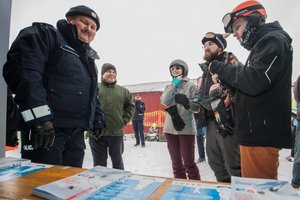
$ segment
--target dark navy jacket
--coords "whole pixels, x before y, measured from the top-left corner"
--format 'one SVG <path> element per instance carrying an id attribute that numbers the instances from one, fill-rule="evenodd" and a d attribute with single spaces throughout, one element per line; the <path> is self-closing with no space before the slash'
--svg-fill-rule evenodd
<path id="1" fill-rule="evenodd" d="M 135 101 L 135 107 L 136 109 L 132 119 L 134 121 L 143 121 L 144 119 L 145 106 L 144 102 L 143 102 L 139 100 L 140 101 Z"/>
<path id="2" fill-rule="evenodd" d="M 103 111 L 99 102 L 97 95 L 98 88 L 97 83 L 97 70 L 94 61 L 97 55 L 86 43 L 78 42 L 76 34 L 69 34 L 66 30 L 77 30 L 74 25 L 67 24 L 65 20 L 61 20 L 57 23 L 63 28 L 57 30 L 53 26 L 42 23 L 33 23 L 33 25 L 22 30 L 12 45 L 7 55 L 7 61 L 3 68 L 3 75 L 9 87 L 16 96 L 15 100 L 19 106 L 22 115 L 25 122 L 29 124 L 53 119 L 55 127 L 66 128 L 99 128 L 103 127 L 104 121 Z M 68 39 L 68 43 L 64 38 Z"/>

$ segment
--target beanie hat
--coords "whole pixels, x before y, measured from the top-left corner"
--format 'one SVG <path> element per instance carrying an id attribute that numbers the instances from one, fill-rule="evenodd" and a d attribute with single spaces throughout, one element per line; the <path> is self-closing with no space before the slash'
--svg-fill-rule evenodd
<path id="1" fill-rule="evenodd" d="M 218 34 L 211 32 L 210 32 L 206 33 L 206 34 L 202 40 L 202 44 L 204 45 L 207 41 L 210 41 L 214 43 L 220 48 L 223 50 L 227 47 L 227 43 L 225 39 L 222 34 Z"/>
<path id="2" fill-rule="evenodd" d="M 109 70 L 114 70 L 116 73 L 116 69 L 114 65 L 113 67 L 113 65 L 109 63 L 104 63 L 106 64 L 103 64 L 101 71 L 101 75 L 102 77 L 104 73 Z"/>
<path id="3" fill-rule="evenodd" d="M 95 22 L 97 26 L 97 31 L 99 30 L 100 26 L 100 20 L 98 16 L 95 11 L 88 7 L 81 5 L 79 6 L 73 7 L 67 12 L 65 16 L 67 17 L 72 16 L 82 15 L 92 18 Z"/>

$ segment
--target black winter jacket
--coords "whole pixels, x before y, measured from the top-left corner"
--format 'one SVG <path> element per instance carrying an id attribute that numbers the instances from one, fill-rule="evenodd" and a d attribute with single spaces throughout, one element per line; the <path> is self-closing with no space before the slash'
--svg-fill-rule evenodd
<path id="1" fill-rule="evenodd" d="M 212 61 L 210 69 L 212 73 L 217 73 L 222 81 L 237 89 L 235 100 L 236 128 L 238 143 L 247 146 L 263 146 L 281 148 L 291 148 L 291 129 L 290 125 L 291 113 L 291 81 L 293 54 L 293 50 L 291 44 L 292 39 L 281 27 L 278 22 L 273 22 L 262 26 L 251 38 L 251 51 L 245 65 L 236 65 L 226 64 L 216 61 Z"/>
<path id="2" fill-rule="evenodd" d="M 97 85 L 97 70 L 93 59 L 98 57 L 95 51 L 90 48 L 89 44 L 81 42 L 77 38 L 77 31 L 75 26 L 67 23 L 64 19 L 57 22 L 58 30 L 49 24 L 41 23 L 33 23 L 33 25 L 22 30 L 13 43 L 7 55 L 7 61 L 3 68 L 3 75 L 9 87 L 16 96 L 15 99 L 19 107 L 24 120 L 28 124 L 49 120 L 53 120 L 55 127 L 66 128 L 99 128 L 103 127 L 104 120 L 103 111 L 97 97 L 98 86 Z"/>
<path id="3" fill-rule="evenodd" d="M 132 120 L 135 121 L 143 121 L 144 119 L 145 106 L 144 102 L 143 102 L 140 100 L 136 101 L 135 102 L 135 110 Z"/>

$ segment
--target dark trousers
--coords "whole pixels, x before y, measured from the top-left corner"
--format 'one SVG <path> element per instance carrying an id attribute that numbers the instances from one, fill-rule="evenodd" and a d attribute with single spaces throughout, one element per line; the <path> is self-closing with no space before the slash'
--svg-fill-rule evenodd
<path id="1" fill-rule="evenodd" d="M 21 137 L 22 145 L 21 154 L 22 158 L 30 159 L 32 162 L 48 164 L 69 166 L 76 167 L 82 167 L 85 152 L 85 148 L 84 133 L 82 129 L 74 128 L 55 128 L 55 140 L 53 146 L 49 150 L 41 149 L 34 150 L 29 139 L 29 129 L 25 129 L 25 130 L 21 132 Z"/>
<path id="2" fill-rule="evenodd" d="M 206 131 L 206 127 L 202 128 L 201 126 L 198 130 L 197 128 L 197 133 L 196 138 L 197 142 L 198 150 L 199 159 L 205 159 L 205 150 L 204 146 Z"/>
<path id="3" fill-rule="evenodd" d="M 143 145 L 145 145 L 144 132 L 144 124 L 143 120 L 133 120 L 132 123 L 135 134 L 136 142 L 136 144 L 140 144 L 141 143 Z"/>
<path id="4" fill-rule="evenodd" d="M 107 167 L 108 152 L 112 162 L 112 167 L 116 169 L 120 169 L 124 170 L 124 166 L 123 162 L 122 155 L 124 151 L 124 145 L 123 136 L 104 136 L 97 140 L 97 141 L 91 138 L 89 138 L 89 143 L 90 145 L 93 158 L 94 166 L 100 165 L 101 166 Z"/>
<path id="5" fill-rule="evenodd" d="M 165 137 L 166 139 L 169 152 L 171 158 L 174 177 L 175 178 L 180 178 L 187 179 L 187 177 L 190 179 L 196 180 L 200 180 L 200 177 L 199 170 L 194 160 L 195 144 L 195 136 L 193 135 L 176 135 L 165 133 Z"/>
<path id="6" fill-rule="evenodd" d="M 223 136 L 217 132 L 214 120 L 207 120 L 207 124 L 206 147 L 206 151 L 209 164 L 215 175 L 218 182 L 229 182 L 231 176 L 236 176 L 241 177 L 241 168 L 240 157 L 239 146 L 236 141 L 235 135 L 231 136 L 232 135 Z"/>

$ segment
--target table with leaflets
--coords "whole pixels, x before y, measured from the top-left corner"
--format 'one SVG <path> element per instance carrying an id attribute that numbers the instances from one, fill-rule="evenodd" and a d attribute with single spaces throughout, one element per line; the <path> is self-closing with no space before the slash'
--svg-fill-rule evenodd
<path id="1" fill-rule="evenodd" d="M 237 187 L 231 184 L 190 180 L 169 178 L 159 177 L 131 174 L 130 178 L 125 179 L 124 180 L 105 188 L 102 192 L 98 192 L 89 199 L 98 199 L 109 192 L 122 191 L 124 198 L 124 193 L 133 197 L 144 197 L 143 199 L 160 199 L 164 200 L 171 199 L 230 199 L 232 194 L 232 188 Z M 33 189 L 39 188 L 52 183 L 61 181 L 67 178 L 69 180 L 62 183 L 66 186 L 71 179 L 68 178 L 82 174 L 87 175 L 90 170 L 92 172 L 93 169 L 87 169 L 56 165 L 44 168 L 38 171 L 7 180 L 0 176 L 0 199 L 16 199 L 20 200 L 33 199 L 43 199 L 32 194 Z M 262 196 L 262 199 L 268 199 L 273 195 L 274 199 L 278 199 L 278 192 L 280 195 L 285 195 L 285 199 L 296 199 L 300 196 L 295 197 L 288 183 L 283 181 L 270 180 L 261 182 L 257 179 L 249 180 L 247 178 L 233 177 L 233 182 L 238 183 L 237 191 L 235 195 L 236 199 L 241 196 L 245 199 L 253 198 L 253 194 Z M 151 188 L 142 190 L 156 181 L 156 187 Z M 138 179 L 141 184 L 130 184 Z M 147 197 L 138 194 L 144 193 L 148 192 Z M 151 183 L 149 177 L 156 180 Z M 95 179 L 98 185 L 100 179 Z M 64 189 L 54 190 L 57 191 L 64 191 Z M 75 198 L 62 198 L 65 199 L 77 199 Z M 249 183 L 251 183 L 252 187 L 249 187 Z M 244 198 L 248 195 L 249 198 Z"/>

